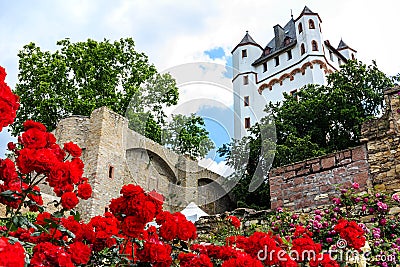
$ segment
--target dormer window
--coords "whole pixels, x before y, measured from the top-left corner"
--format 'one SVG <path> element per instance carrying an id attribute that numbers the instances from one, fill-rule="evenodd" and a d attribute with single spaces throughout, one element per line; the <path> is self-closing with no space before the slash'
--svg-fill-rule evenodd
<path id="1" fill-rule="evenodd" d="M 275 58 L 275 66 L 278 66 L 280 64 L 279 61 L 279 56 L 278 56 L 276 57 Z"/>
<path id="2" fill-rule="evenodd" d="M 287 50 L 287 56 L 288 60 L 291 60 L 292 58 L 292 53 L 290 49 L 288 52 Z"/>
<path id="3" fill-rule="evenodd" d="M 303 31 L 303 27 L 301 21 L 298 25 L 298 29 L 299 33 L 302 33 Z"/>
<path id="4" fill-rule="evenodd" d="M 310 18 L 308 22 L 309 24 L 309 29 L 315 29 L 315 25 L 313 20 L 311 19 Z"/>
<path id="5" fill-rule="evenodd" d="M 266 55 L 270 54 L 271 50 L 268 46 L 266 49 L 265 47 L 264 54 L 265 55 Z"/>
<path id="6" fill-rule="evenodd" d="M 314 51 L 318 51 L 318 45 L 316 41 L 314 39 L 312 42 L 312 50 Z"/>
<path id="7" fill-rule="evenodd" d="M 248 75 L 244 76 L 243 77 L 243 85 L 247 85 L 249 82 Z"/>
<path id="8" fill-rule="evenodd" d="M 305 48 L 304 44 L 301 44 L 301 55 L 305 54 Z"/>
<path id="9" fill-rule="evenodd" d="M 290 37 L 286 37 L 284 41 L 285 42 L 285 46 L 289 45 L 291 40 L 290 41 Z"/>
<path id="10" fill-rule="evenodd" d="M 248 57 L 247 56 L 247 49 L 243 49 L 245 50 L 242 50 L 242 58 Z"/>

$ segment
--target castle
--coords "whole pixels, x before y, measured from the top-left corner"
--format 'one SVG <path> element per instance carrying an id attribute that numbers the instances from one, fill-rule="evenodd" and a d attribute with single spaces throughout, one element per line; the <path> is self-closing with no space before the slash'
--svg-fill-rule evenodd
<path id="1" fill-rule="evenodd" d="M 240 139 L 246 135 L 246 130 L 264 116 L 265 105 L 270 101 L 275 102 L 283 100 L 283 92 L 294 95 L 299 89 L 308 84 L 326 84 L 326 75 L 338 70 L 340 65 L 351 59 L 355 59 L 357 51 L 351 48 L 341 40 L 337 48 L 333 47 L 328 40 L 323 39 L 321 26 L 322 20 L 318 14 L 305 7 L 297 19 L 291 18 L 287 24 L 283 27 L 278 24 L 274 26 L 274 37 L 263 49 L 247 32 L 241 41 L 232 49 L 233 73 L 234 109 L 235 113 L 234 124 L 234 139 Z"/>

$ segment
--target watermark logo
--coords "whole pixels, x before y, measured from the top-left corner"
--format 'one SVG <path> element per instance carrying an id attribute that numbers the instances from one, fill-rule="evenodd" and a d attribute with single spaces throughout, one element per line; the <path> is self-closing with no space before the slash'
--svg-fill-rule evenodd
<path id="1" fill-rule="evenodd" d="M 295 250 L 291 250 L 287 252 L 283 250 L 277 250 L 279 251 L 273 249 L 269 250 L 267 245 L 263 249 L 259 250 L 257 254 L 258 260 L 263 261 L 267 260 L 269 261 L 273 261 L 277 259 L 279 261 L 288 261 L 287 255 L 291 259 L 297 262 L 300 262 L 306 259 L 312 261 L 320 261 L 323 259 L 324 255 L 328 254 L 331 260 L 342 262 L 346 262 L 352 264 L 364 262 L 389 262 L 396 263 L 396 256 L 392 254 L 386 254 L 383 252 L 377 255 L 372 255 L 371 251 L 360 252 L 349 247 L 347 241 L 343 239 L 339 239 L 335 245 L 331 246 L 332 249 L 326 250 L 322 250 L 320 254 L 318 254 L 313 250 L 304 250 L 300 253 L 301 252 Z"/>

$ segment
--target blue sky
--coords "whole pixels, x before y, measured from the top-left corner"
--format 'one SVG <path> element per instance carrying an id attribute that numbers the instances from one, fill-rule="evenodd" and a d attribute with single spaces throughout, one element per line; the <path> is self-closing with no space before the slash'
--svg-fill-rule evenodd
<path id="1" fill-rule="evenodd" d="M 6 68 L 8 74 L 6 81 L 13 89 L 17 83 L 18 67 L 18 51 L 29 42 L 34 42 L 44 50 L 56 50 L 56 41 L 69 37 L 72 42 L 85 40 L 89 38 L 97 40 L 131 37 L 135 40 L 137 50 L 145 53 L 160 72 L 188 63 L 199 62 L 209 62 L 222 66 L 231 65 L 230 52 L 243 37 L 247 29 L 257 43 L 263 46 L 273 37 L 273 26 L 277 24 L 284 25 L 290 18 L 291 9 L 296 19 L 306 4 L 312 11 L 319 13 L 322 20 L 323 37 L 334 45 L 338 44 L 341 38 L 350 46 L 358 51 L 358 58 L 369 65 L 372 60 L 376 60 L 379 68 L 391 76 L 400 72 L 400 60 L 397 52 L 400 36 L 395 33 L 400 2 L 392 0 L 382 0 L 378 2 L 370 0 L 339 0 L 332 2 L 317 0 L 283 0 L 278 2 L 270 0 L 261 1 L 257 0 L 242 1 L 236 0 L 203 1 L 171 0 L 70 0 L 66 1 L 42 0 L 20 0 L 16 1 L 0 0 L 0 39 L 0 65 Z M 189 99 L 204 99 L 195 108 L 186 106 L 187 111 L 209 114 L 216 114 L 215 109 L 219 109 L 220 117 L 230 116 L 233 99 L 231 91 L 227 89 L 216 92 L 204 90 L 182 90 L 180 105 Z M 228 71 L 219 71 L 223 84 L 229 83 L 231 75 Z M 9 138 L 3 132 L 0 136 L 0 156 Z M 214 139 L 220 142 L 218 138 L 223 135 L 214 135 L 214 130 L 217 126 L 210 122 L 207 124 Z"/>

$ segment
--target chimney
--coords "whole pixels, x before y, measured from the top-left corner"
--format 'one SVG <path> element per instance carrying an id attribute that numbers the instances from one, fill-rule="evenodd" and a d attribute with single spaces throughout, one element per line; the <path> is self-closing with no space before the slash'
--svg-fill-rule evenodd
<path id="1" fill-rule="evenodd" d="M 275 42 L 275 48 L 276 50 L 280 48 L 284 45 L 284 40 L 286 35 L 285 34 L 285 30 L 278 24 L 274 26 Z"/>

